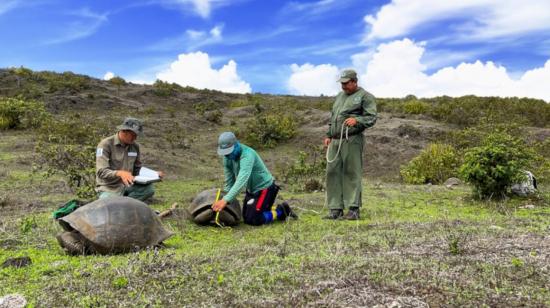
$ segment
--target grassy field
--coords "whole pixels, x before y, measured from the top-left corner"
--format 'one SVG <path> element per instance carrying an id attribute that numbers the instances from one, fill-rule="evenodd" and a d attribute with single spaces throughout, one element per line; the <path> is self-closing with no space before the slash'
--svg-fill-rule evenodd
<path id="1" fill-rule="evenodd" d="M 430 143 L 451 141 L 461 147 L 477 140 L 476 133 L 485 121 L 507 123 L 517 118 L 531 133 L 520 135 L 539 147 L 541 157 L 548 157 L 549 111 L 547 103 L 506 99 L 465 97 L 418 101 L 383 99 L 379 101 L 380 114 L 377 124 L 365 134 L 365 183 L 361 221 L 329 221 L 321 219 L 326 213 L 323 192 L 300 193 L 308 176 L 284 180 L 284 173 L 297 164 L 300 151 L 308 152 L 316 163 L 325 158 L 321 146 L 327 125 L 332 98 L 224 94 L 216 91 L 188 89 L 166 84 L 161 87 L 129 84 L 119 89 L 109 82 L 65 74 L 61 76 L 45 72 L 24 77 L 0 69 L 0 96 L 36 98 L 44 102 L 54 124 L 70 118 L 79 123 L 114 128 L 127 115 L 137 116 L 145 122 L 145 136 L 139 138 L 145 166 L 168 173 L 165 181 L 156 185 L 157 192 L 151 205 L 156 210 L 168 209 L 175 201 L 184 209 L 196 194 L 202 190 L 221 186 L 223 179 L 219 158 L 215 151 L 218 134 L 228 130 L 235 131 L 240 139 L 250 135 L 247 126 L 263 115 L 281 112 L 296 115 L 296 137 L 268 149 L 257 150 L 283 188 L 279 198 L 288 200 L 299 215 L 300 219 L 259 227 L 242 225 L 232 228 L 200 227 L 177 215 L 163 222 L 174 234 L 162 248 L 109 256 L 96 255 L 75 257 L 66 255 L 54 238 L 62 229 L 51 217 L 52 210 L 76 196 L 60 173 L 46 178 L 46 168 L 38 169 L 38 160 L 55 156 L 41 155 L 35 148 L 41 135 L 41 129 L 0 130 L 0 297 L 18 292 L 27 299 L 30 307 L 119 307 L 243 306 L 400 307 L 550 307 L 550 188 L 547 169 L 533 170 L 542 183 L 537 196 L 488 202 L 473 200 L 469 186 L 402 185 L 399 170 Z M 16 257 L 28 257 L 33 262 L 25 267 L 1 266 Z M 472 130 L 463 134 L 451 135 L 468 127 Z M 51 137 L 55 131 L 45 129 L 42 133 Z M 70 129 L 65 138 L 76 132 Z"/>
<path id="2" fill-rule="evenodd" d="M 0 220 L 0 263 L 9 258 L 29 256 L 33 264 L 20 268 L 0 268 L 0 295 L 22 293 L 32 306 L 52 307 L 173 306 L 373 306 L 378 304 L 388 306 L 550 306 L 550 208 L 543 199 L 520 199 L 506 202 L 480 203 L 470 199 L 470 190 L 466 186 L 450 189 L 440 186 L 407 186 L 396 184 L 366 183 L 364 197 L 363 219 L 355 222 L 322 220 L 324 193 L 294 194 L 283 191 L 281 197 L 290 201 L 300 216 L 299 220 L 259 227 L 239 226 L 232 228 L 199 227 L 178 216 L 164 221 L 166 226 L 177 234 L 166 241 L 166 248 L 111 256 L 70 257 L 64 254 L 53 237 L 62 229 L 50 217 L 49 209 L 34 210 L 11 208 Z M 173 202 L 183 203 L 204 188 L 216 186 L 215 182 L 171 180 L 157 185 L 157 199 L 153 207 L 163 209 Z M 535 209 L 521 209 L 525 204 L 535 204 Z M 547 201 L 549 196 L 548 189 L 543 191 Z"/>

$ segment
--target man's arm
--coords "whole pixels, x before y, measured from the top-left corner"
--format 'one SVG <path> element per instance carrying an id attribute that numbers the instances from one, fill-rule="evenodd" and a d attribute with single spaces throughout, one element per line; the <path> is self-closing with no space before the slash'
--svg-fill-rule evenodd
<path id="1" fill-rule="evenodd" d="M 362 115 L 354 116 L 358 123 L 360 125 L 364 128 L 368 128 L 373 126 L 376 122 L 377 118 L 377 111 L 376 104 L 374 96 L 368 94 L 363 97 L 362 108 Z"/>
<path id="2" fill-rule="evenodd" d="M 111 169 L 109 162 L 111 154 L 111 150 L 110 147 L 102 143 L 100 143 L 96 149 L 96 174 L 99 178 L 107 181 L 111 181 L 117 179 L 116 170 Z"/>

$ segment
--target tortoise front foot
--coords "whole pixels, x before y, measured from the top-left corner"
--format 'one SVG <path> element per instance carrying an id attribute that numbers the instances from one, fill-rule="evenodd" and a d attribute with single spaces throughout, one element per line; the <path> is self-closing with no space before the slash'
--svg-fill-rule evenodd
<path id="1" fill-rule="evenodd" d="M 57 241 L 66 252 L 71 255 L 82 255 L 86 254 L 86 248 L 79 233 L 72 231 L 66 231 L 56 236 Z"/>

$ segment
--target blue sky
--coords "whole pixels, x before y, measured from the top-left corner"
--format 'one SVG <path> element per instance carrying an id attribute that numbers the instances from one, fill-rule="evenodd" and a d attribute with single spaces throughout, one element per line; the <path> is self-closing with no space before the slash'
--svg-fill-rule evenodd
<path id="1" fill-rule="evenodd" d="M 305 95 L 334 94 L 338 92 L 337 73 L 345 68 L 356 68 L 360 77 L 360 84 L 377 96 L 398 97 L 413 94 L 420 96 L 450 95 L 455 96 L 468 94 L 535 97 L 550 101 L 550 48 L 550 0 L 465 0 L 459 1 L 421 0 L 370 1 L 364 0 L 310 0 L 306 1 L 264 0 L 122 0 L 118 1 L 40 0 L 0 0 L 0 67 L 24 66 L 36 70 L 71 71 L 101 78 L 117 75 L 134 82 L 150 83 L 157 79 L 203 88 L 209 88 L 232 92 L 255 92 Z"/>

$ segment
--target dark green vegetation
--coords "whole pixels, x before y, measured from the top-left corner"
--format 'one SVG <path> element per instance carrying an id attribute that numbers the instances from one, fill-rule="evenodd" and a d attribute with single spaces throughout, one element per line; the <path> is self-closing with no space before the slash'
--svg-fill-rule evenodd
<path id="1" fill-rule="evenodd" d="M 0 264 L 9 258 L 27 256 L 33 261 L 30 266 L 0 268 L 0 297 L 12 293 L 22 293 L 33 306 L 111 307 L 116 306 L 302 306 L 306 305 L 339 306 L 409 305 L 414 306 L 550 306 L 549 280 L 550 234 L 549 104 L 536 100 L 484 98 L 392 99 L 378 100 L 383 112 L 376 126 L 367 132 L 365 160 L 366 178 L 363 217 L 359 222 L 324 221 L 324 193 L 319 191 L 324 167 L 324 154 L 320 148 L 332 98 L 274 96 L 257 94 L 240 95 L 187 88 L 161 82 L 148 86 L 101 81 L 70 73 L 33 72 L 22 68 L 0 71 L 0 110 L 13 110 L 2 103 L 17 97 L 18 105 L 40 104 L 47 116 L 38 125 L 13 127 L 0 131 Z M 161 210 L 177 201 L 183 207 L 202 189 L 222 186 L 223 177 L 215 148 L 218 133 L 233 129 L 243 141 L 260 129 L 255 124 L 259 117 L 293 116 L 292 125 L 281 126 L 292 133 L 288 140 L 276 138 L 276 144 L 266 143 L 260 153 L 283 187 L 281 196 L 295 207 L 301 220 L 255 228 L 242 225 L 231 229 L 198 227 L 177 216 L 165 222 L 177 235 L 166 242 L 167 248 L 112 256 L 68 257 L 53 239 L 61 229 L 50 217 L 52 210 L 78 193 L 85 197 L 91 186 L 95 144 L 129 114 L 145 121 L 145 136 L 138 140 L 142 145 L 145 165 L 167 172 L 167 179 L 159 184 L 151 207 Z M 437 181 L 444 181 L 446 176 L 459 176 L 458 168 L 480 149 L 496 149 L 487 142 L 497 133 L 514 142 L 503 151 L 519 146 L 533 155 L 526 161 L 540 181 L 540 193 L 529 198 L 504 198 L 480 201 L 474 198 L 470 186 L 401 185 L 400 170 L 423 151 L 429 156 L 417 159 L 417 170 L 437 170 L 450 165 Z M 513 151 L 513 160 L 524 160 L 520 151 Z M 448 114 L 434 112 L 446 108 Z M 427 182 L 437 184 L 435 177 Z"/>

